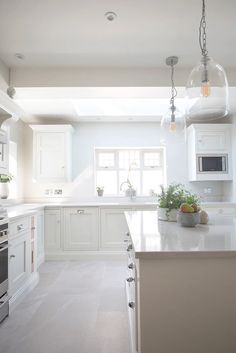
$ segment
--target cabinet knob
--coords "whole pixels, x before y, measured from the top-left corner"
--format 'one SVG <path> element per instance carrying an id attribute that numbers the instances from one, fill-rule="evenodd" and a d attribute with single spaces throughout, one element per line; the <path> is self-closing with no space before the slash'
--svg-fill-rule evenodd
<path id="1" fill-rule="evenodd" d="M 77 213 L 80 214 L 84 214 L 85 211 L 83 210 L 77 210 Z"/>
<path id="2" fill-rule="evenodd" d="M 36 229 L 35 225 L 34 227 L 31 227 L 31 230 L 35 230 Z"/>
<path id="3" fill-rule="evenodd" d="M 124 241 L 126 244 L 129 240 L 128 239 L 124 239 Z"/>
<path id="4" fill-rule="evenodd" d="M 13 258 L 17 257 L 13 254 L 9 256 L 11 257 L 9 258 Z"/>
<path id="5" fill-rule="evenodd" d="M 127 250 L 128 252 L 132 250 L 133 249 L 132 244 L 129 244 L 127 248 Z"/>
<path id="6" fill-rule="evenodd" d="M 133 302 L 129 302 L 128 304 L 129 308 L 130 308 L 134 309 L 135 307 L 135 303 Z"/>
<path id="7" fill-rule="evenodd" d="M 128 266 L 129 269 L 134 269 L 134 263 L 130 263 Z"/>
<path id="8" fill-rule="evenodd" d="M 126 232 L 126 236 L 128 236 L 129 238 L 130 234 L 129 232 L 130 231 Z"/>
<path id="9" fill-rule="evenodd" d="M 133 277 L 129 277 L 125 280 L 129 283 L 130 283 L 134 281 L 135 279 Z"/>

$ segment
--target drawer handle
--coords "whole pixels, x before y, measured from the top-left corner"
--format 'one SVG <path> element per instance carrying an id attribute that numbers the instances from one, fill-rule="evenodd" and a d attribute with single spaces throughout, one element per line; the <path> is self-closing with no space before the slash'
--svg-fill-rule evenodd
<path id="1" fill-rule="evenodd" d="M 133 302 L 129 302 L 128 304 L 129 308 L 130 308 L 134 309 L 135 307 L 135 303 Z"/>
<path id="2" fill-rule="evenodd" d="M 80 214 L 84 214 L 85 211 L 83 210 L 77 210 L 77 213 Z"/>
<path id="3" fill-rule="evenodd" d="M 9 258 L 13 258 L 17 257 L 13 254 L 9 256 L 11 257 Z"/>
<path id="4" fill-rule="evenodd" d="M 128 239 L 124 239 L 124 241 L 126 244 L 129 240 Z"/>
<path id="5" fill-rule="evenodd" d="M 129 277 L 125 280 L 129 283 L 130 283 L 134 281 L 135 279 L 133 277 Z"/>
<path id="6" fill-rule="evenodd" d="M 133 249 L 132 244 L 129 244 L 127 248 L 127 250 L 128 252 L 132 250 Z"/>
<path id="7" fill-rule="evenodd" d="M 17 231 L 21 231 L 23 228 L 24 230 L 24 228 L 23 224 L 19 224 L 18 226 L 17 224 Z"/>
<path id="8" fill-rule="evenodd" d="M 134 263 L 130 263 L 128 266 L 129 269 L 134 269 Z"/>

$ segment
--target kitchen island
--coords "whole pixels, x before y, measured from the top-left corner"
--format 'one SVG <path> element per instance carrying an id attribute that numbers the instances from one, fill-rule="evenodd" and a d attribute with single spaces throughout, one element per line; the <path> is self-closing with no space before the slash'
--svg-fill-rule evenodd
<path id="1" fill-rule="evenodd" d="M 128 263 L 127 291 L 133 352 L 148 353 L 236 353 L 236 347 L 236 236 L 236 220 L 233 215 L 210 214 L 210 221 L 208 225 L 199 225 L 194 228 L 184 228 L 175 223 L 166 222 L 157 220 L 157 211 L 144 211 L 142 212 L 126 212 L 125 214 L 129 230 Z"/>

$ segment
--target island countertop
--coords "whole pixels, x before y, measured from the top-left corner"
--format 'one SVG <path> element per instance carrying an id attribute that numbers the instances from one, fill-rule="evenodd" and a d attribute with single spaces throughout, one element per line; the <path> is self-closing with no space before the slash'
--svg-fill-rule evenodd
<path id="1" fill-rule="evenodd" d="M 198 225 L 194 228 L 188 228 L 182 227 L 175 222 L 158 221 L 157 211 L 135 211 L 131 212 L 124 212 L 130 233 L 136 258 L 153 258 L 180 257 L 221 257 L 230 256 L 236 257 L 236 218 L 232 215 L 222 215 L 211 213 L 209 215 L 209 223 L 206 225 Z"/>

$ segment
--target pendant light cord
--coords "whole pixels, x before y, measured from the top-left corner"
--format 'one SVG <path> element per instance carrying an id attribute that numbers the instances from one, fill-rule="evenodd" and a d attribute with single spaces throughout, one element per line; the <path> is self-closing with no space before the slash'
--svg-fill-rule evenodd
<path id="1" fill-rule="evenodd" d="M 199 30 L 199 43 L 200 47 L 203 57 L 207 58 L 208 52 L 206 48 L 206 13 L 206 9 L 205 0 L 202 0 L 202 16 L 200 21 Z"/>
<path id="2" fill-rule="evenodd" d="M 170 103 L 172 107 L 176 107 L 174 105 L 174 100 L 177 95 L 177 90 L 174 84 L 174 64 L 172 64 L 171 67 L 171 86 L 172 84 L 171 92 L 171 96 Z"/>

